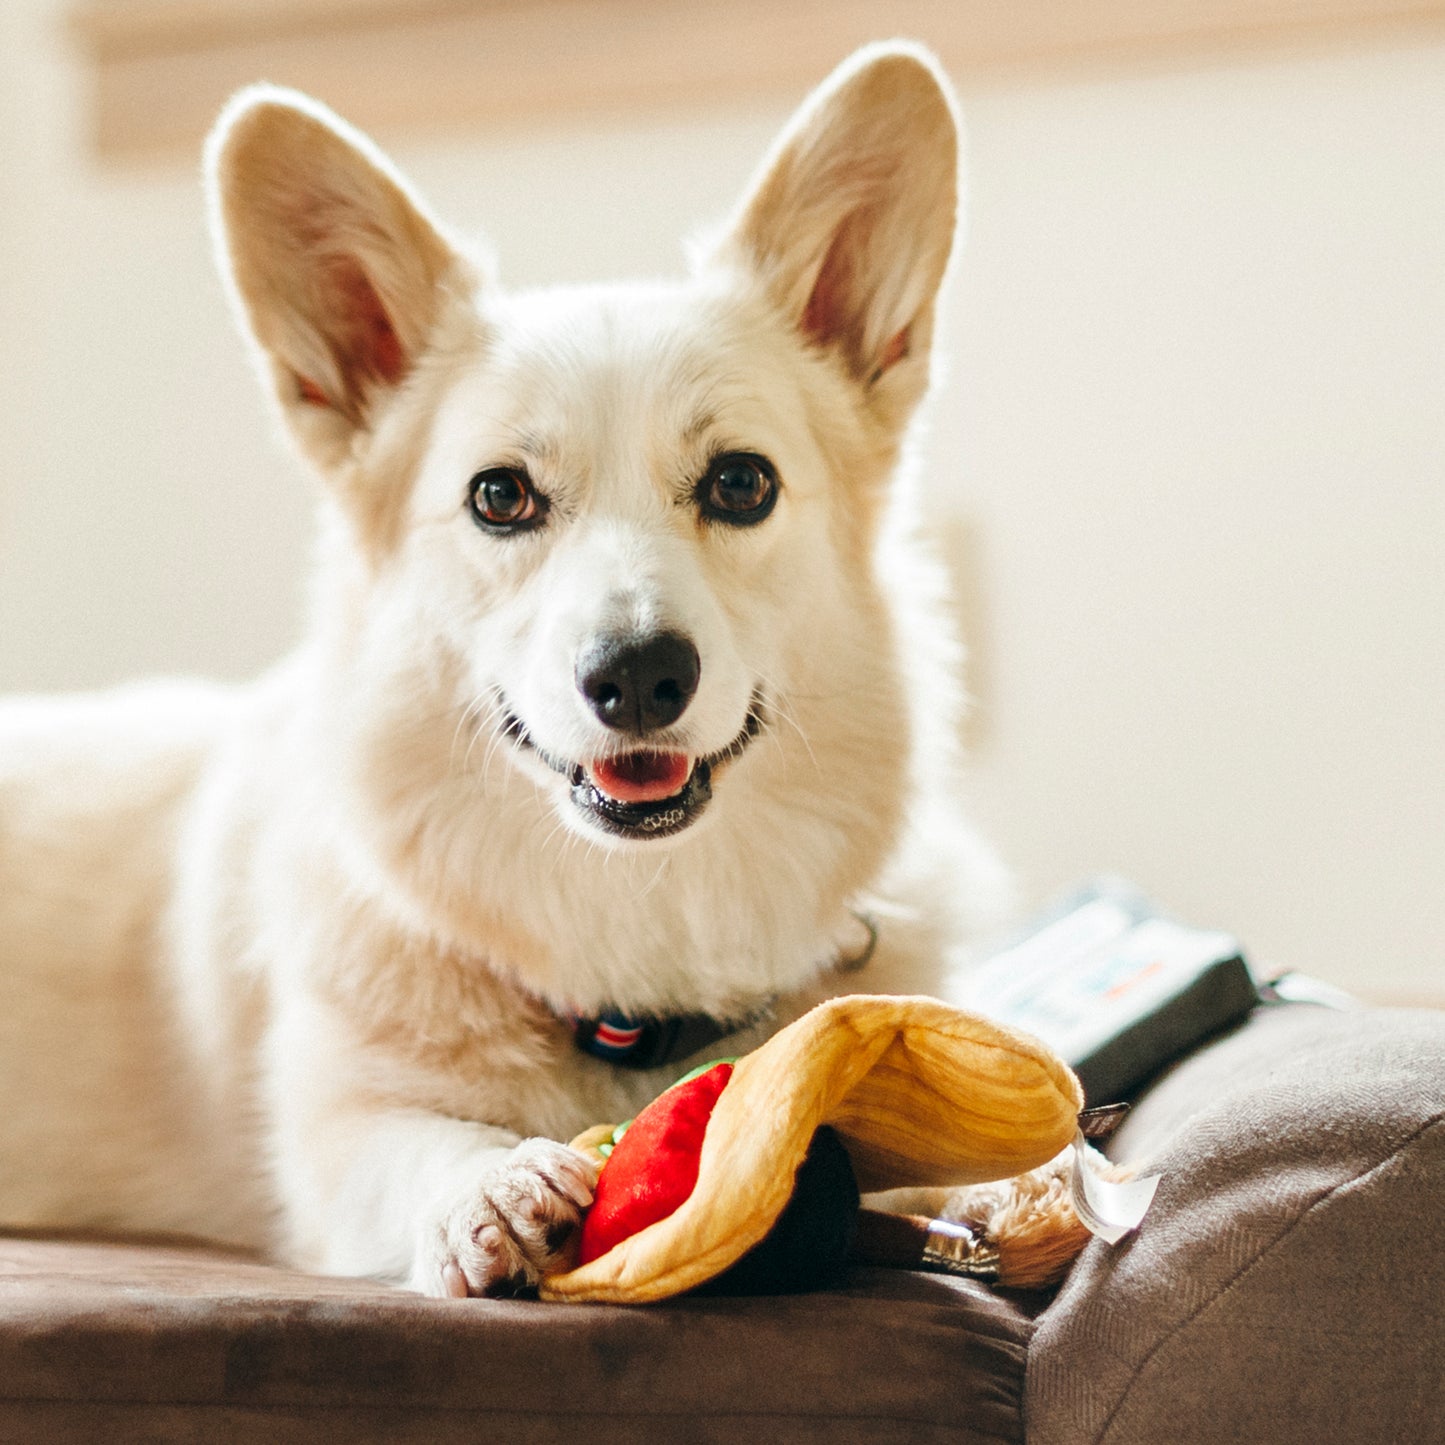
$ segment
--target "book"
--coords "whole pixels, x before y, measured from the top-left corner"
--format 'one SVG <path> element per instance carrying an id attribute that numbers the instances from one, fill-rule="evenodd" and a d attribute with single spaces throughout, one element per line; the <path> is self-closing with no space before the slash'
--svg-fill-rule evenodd
<path id="1" fill-rule="evenodd" d="M 965 981 L 961 1005 L 1034 1034 L 1060 1053 L 1077 1072 L 1090 1107 L 1127 1099 L 1171 1062 L 1204 1040 L 1248 1016 L 1261 1001 L 1260 988 L 1237 940 L 1226 932 L 1192 928 L 1163 913 L 1135 886 L 1119 879 L 1101 877 L 1073 891 L 987 955 Z"/>

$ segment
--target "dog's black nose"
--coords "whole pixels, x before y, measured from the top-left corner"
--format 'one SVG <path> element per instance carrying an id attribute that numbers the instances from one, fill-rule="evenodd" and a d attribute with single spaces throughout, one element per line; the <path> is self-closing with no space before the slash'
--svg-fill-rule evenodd
<path id="1" fill-rule="evenodd" d="M 682 714 L 696 692 L 701 668 L 697 650 L 688 638 L 673 631 L 639 637 L 605 636 L 596 640 L 581 653 L 575 669 L 575 683 L 600 721 L 610 728 L 642 735 L 670 725 Z"/>

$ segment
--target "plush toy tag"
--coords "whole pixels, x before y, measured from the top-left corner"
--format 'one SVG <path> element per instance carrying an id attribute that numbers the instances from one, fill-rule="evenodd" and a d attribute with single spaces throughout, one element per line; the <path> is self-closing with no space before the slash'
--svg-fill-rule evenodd
<path id="1" fill-rule="evenodd" d="M 1078 1218 L 1091 1233 L 1113 1244 L 1138 1227 L 1151 1204 L 1161 1176 L 1155 1175 L 1122 1181 L 1112 1181 L 1104 1177 L 1081 1129 L 1075 1136 L 1073 1163 L 1070 1178 L 1071 1199 Z"/>

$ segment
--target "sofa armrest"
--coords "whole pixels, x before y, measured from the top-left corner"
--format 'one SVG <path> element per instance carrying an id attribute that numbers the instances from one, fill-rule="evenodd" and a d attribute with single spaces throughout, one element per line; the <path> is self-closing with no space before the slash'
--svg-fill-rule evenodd
<path id="1" fill-rule="evenodd" d="M 1178 1064 L 1141 1100 L 1110 1152 L 1164 1172 L 1155 1203 L 1140 1232 L 1113 1249 L 1093 1242 L 1039 1323 L 1028 1363 L 1024 1411 L 1030 1445 L 1179 1445 L 1226 1440 L 1270 1441 L 1272 1445 L 1445 1439 L 1445 1013 L 1395 1010 L 1335 1011 L 1298 1005 L 1260 1009 L 1243 1027 Z"/>
<path id="2" fill-rule="evenodd" d="M 647 1307 L 553 1304 L 522 1300 L 430 1300 L 364 1281 L 314 1277 L 183 1242 L 0 1235 L 0 1440 L 7 1445 L 47 1445 L 56 1441 L 226 1442 L 230 1445 L 445 1444 L 495 1440 L 517 1445 L 728 1445 L 742 1439 L 835 1445 L 851 1441 L 977 1445 L 1022 1440 L 1021 1393 L 1032 1322 L 1026 1312 L 973 1281 L 900 1271 L 860 1269 L 838 1290 L 780 1298 L 682 1299 Z"/>

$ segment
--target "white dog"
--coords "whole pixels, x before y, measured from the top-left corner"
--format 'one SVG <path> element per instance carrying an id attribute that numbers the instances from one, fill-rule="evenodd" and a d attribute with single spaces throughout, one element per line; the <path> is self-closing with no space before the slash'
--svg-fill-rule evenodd
<path id="1" fill-rule="evenodd" d="M 738 1053 L 830 991 L 939 991 L 973 914 L 993 909 L 998 876 L 953 811 L 954 664 L 900 471 L 910 421 L 928 386 L 935 301 L 955 236 L 957 137 L 948 85 L 926 55 L 896 45 L 862 51 L 825 83 L 788 126 L 732 220 L 681 280 L 510 296 L 444 231 L 375 147 L 315 102 L 267 87 L 237 97 L 210 140 L 207 171 L 220 262 L 287 430 L 325 484 L 313 623 L 298 654 L 245 691 L 168 683 L 82 699 L 17 701 L 0 714 L 0 1224 L 179 1231 L 255 1246 L 311 1269 L 387 1277 L 433 1293 L 496 1293 L 526 1285 L 565 1257 L 592 1175 L 561 1141 L 594 1121 L 625 1118 L 686 1067 L 665 1049 Z M 876 950 L 861 962 L 865 915 L 877 920 Z"/>

